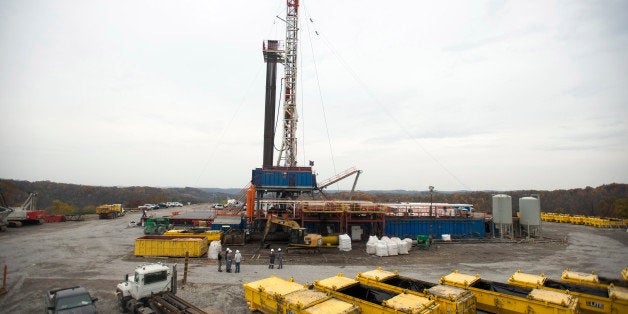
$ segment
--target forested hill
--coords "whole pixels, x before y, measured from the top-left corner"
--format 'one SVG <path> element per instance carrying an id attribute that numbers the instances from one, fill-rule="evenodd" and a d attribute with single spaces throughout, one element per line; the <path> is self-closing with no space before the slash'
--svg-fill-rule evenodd
<path id="1" fill-rule="evenodd" d="M 232 194 L 233 190 L 213 189 L 203 189 L 187 187 L 183 188 L 166 188 L 144 187 L 108 187 L 58 183 L 47 181 L 39 181 L 35 182 L 0 179 L 0 190 L 3 194 L 9 206 L 19 206 L 25 201 L 29 193 L 34 192 L 38 194 L 37 204 L 40 209 L 47 209 L 52 205 L 54 200 L 58 200 L 73 207 L 77 211 L 91 211 L 97 206 L 103 204 L 121 203 L 129 209 L 147 203 L 159 203 L 171 201 L 178 201 L 183 203 L 216 202 L 226 201 Z"/>
<path id="2" fill-rule="evenodd" d="M 518 198 L 535 194 L 539 194 L 542 211 L 617 218 L 628 218 L 628 184 L 621 184 L 613 183 L 596 187 L 590 187 L 575 189 L 546 191 L 530 190 L 508 191 L 454 192 L 434 192 L 433 197 L 433 202 L 438 202 L 472 204 L 477 211 L 490 213 L 492 204 L 492 194 L 506 194 L 512 197 L 513 210 L 518 211 Z M 404 191 L 369 191 L 354 193 L 353 199 L 377 202 L 430 202 L 429 192 Z M 340 199 L 349 197 L 347 192 L 332 193 L 334 198 Z"/>
<path id="3" fill-rule="evenodd" d="M 235 196 L 240 189 L 184 188 L 125 187 L 107 187 L 57 183 L 46 181 L 35 182 L 0 179 L 0 190 L 4 195 L 9 206 L 19 206 L 27 197 L 30 192 L 38 192 L 38 208 L 49 209 L 55 199 L 71 206 L 77 211 L 90 211 L 101 204 L 121 203 L 130 208 L 147 203 L 156 203 L 174 201 L 198 203 L 203 202 L 223 202 Z M 518 210 L 518 198 L 538 194 L 541 200 L 542 211 L 619 218 L 628 218 L 628 184 L 613 184 L 575 189 L 546 191 L 529 190 L 509 191 L 488 191 L 470 192 L 466 191 L 448 192 L 434 192 L 432 202 L 460 203 L 473 204 L 477 211 L 491 213 L 492 198 L 493 194 L 506 194 L 512 197 L 513 210 Z M 376 202 L 430 202 L 429 192 L 409 191 L 356 191 L 353 196 L 353 200 L 366 200 Z M 333 199 L 348 199 L 348 193 L 327 191 L 327 195 Z"/>

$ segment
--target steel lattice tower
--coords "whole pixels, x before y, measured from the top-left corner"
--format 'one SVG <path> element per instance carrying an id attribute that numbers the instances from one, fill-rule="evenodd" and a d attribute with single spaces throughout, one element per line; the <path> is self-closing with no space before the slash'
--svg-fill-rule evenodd
<path id="1" fill-rule="evenodd" d="M 298 12 L 299 0 L 287 0 L 286 32 L 284 69 L 285 73 L 284 82 L 284 103 L 283 126 L 283 139 L 277 162 L 278 167 L 282 165 L 288 167 L 295 167 L 297 162 L 297 143 L 296 132 L 298 117 L 296 109 L 297 65 L 298 33 Z"/>

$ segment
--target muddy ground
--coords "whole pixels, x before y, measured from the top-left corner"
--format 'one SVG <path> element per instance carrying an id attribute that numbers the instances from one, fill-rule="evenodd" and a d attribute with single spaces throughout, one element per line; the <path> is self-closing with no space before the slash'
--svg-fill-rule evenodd
<path id="1" fill-rule="evenodd" d="M 179 295 L 211 313 L 248 313 L 241 284 L 275 275 L 286 278 L 293 277 L 298 282 L 305 283 L 342 273 L 351 277 L 362 271 L 370 270 L 378 266 L 391 270 L 396 268 L 403 275 L 433 282 L 456 269 L 463 273 L 479 274 L 486 279 L 505 282 L 518 268 L 525 272 L 537 274 L 545 273 L 548 277 L 558 279 L 565 268 L 586 272 L 595 271 L 605 277 L 618 278 L 622 268 L 628 266 L 628 232 L 624 230 L 600 230 L 592 227 L 553 223 L 543 223 L 543 238 L 530 241 L 494 241 L 463 243 L 438 243 L 429 250 L 411 249 L 410 254 L 391 257 L 367 256 L 364 243 L 353 243 L 352 252 L 341 252 L 335 249 L 324 249 L 318 253 L 287 253 L 284 258 L 284 269 L 267 269 L 267 250 L 258 251 L 259 244 L 231 248 L 243 251 L 242 273 L 217 273 L 215 261 L 205 258 L 191 259 L 187 284 L 180 289 Z M 8 268 L 7 285 L 8 293 L 0 296 L 0 313 L 41 313 L 44 309 L 44 294 L 48 289 L 80 285 L 87 287 L 98 300 L 96 304 L 100 313 L 118 313 L 114 291 L 117 284 L 139 264 L 156 261 L 179 264 L 179 281 L 183 276 L 183 259 L 152 258 L 148 259 L 133 256 L 134 239 L 143 235 L 142 228 L 129 227 L 129 221 L 139 221 L 140 213 L 131 213 L 116 220 L 100 220 L 90 216 L 86 221 L 54 223 L 10 229 L 6 232 L 0 232 L 0 267 L 6 264 Z M 207 209 L 207 204 L 173 209 L 161 209 L 152 213 L 167 215 L 173 210 L 180 212 Z M 273 243 L 272 248 L 283 247 Z"/>

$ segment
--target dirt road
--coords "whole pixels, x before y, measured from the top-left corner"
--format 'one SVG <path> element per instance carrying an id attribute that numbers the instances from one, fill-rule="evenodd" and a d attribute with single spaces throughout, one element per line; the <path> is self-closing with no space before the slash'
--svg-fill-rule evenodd
<path id="1" fill-rule="evenodd" d="M 343 253 L 333 249 L 325 250 L 319 254 L 291 253 L 284 257 L 284 269 L 267 269 L 267 250 L 258 251 L 258 245 L 253 244 L 237 248 L 245 254 L 241 273 L 217 273 L 215 262 L 204 258 L 191 260 L 188 284 L 178 293 L 192 303 L 213 313 L 244 313 L 248 312 L 241 284 L 274 275 L 287 278 L 292 277 L 298 282 L 305 283 L 335 275 L 340 272 L 351 278 L 361 271 L 367 271 L 381 265 L 384 269 L 397 269 L 403 275 L 433 282 L 456 269 L 466 273 L 479 273 L 483 278 L 504 282 L 518 268 L 525 272 L 537 274 L 545 273 L 548 277 L 558 279 L 565 268 L 584 272 L 595 271 L 606 277 L 619 277 L 621 269 L 628 266 L 628 232 L 624 230 L 602 230 L 590 227 L 546 222 L 543 226 L 544 240 L 498 243 L 442 243 L 428 251 L 413 249 L 409 255 L 382 258 L 366 255 L 364 244 L 354 243 L 352 251 Z M 91 219 L 79 222 L 52 223 L 11 229 L 0 234 L 0 266 L 8 265 L 7 294 L 0 296 L 0 313 L 41 313 L 44 307 L 43 298 L 46 291 L 53 288 L 81 285 L 87 287 L 100 300 L 96 303 L 100 313 L 118 313 L 114 291 L 117 284 L 139 264 L 157 261 L 183 264 L 181 259 L 153 259 L 137 258 L 132 255 L 135 238 L 143 235 L 141 228 L 129 227 L 129 221 L 139 221 L 140 213 L 131 213 L 126 216 L 113 220 Z M 206 204 L 173 209 L 162 209 L 151 213 L 166 216 L 173 210 L 181 212 L 208 208 Z M 183 278 L 181 266 L 178 277 Z M 273 248 L 282 246 L 274 243 Z"/>

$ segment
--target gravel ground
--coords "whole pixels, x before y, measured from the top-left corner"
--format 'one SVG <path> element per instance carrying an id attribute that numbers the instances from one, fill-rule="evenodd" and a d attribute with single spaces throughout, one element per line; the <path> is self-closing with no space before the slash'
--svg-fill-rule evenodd
<path id="1" fill-rule="evenodd" d="M 371 270 L 378 266 L 391 270 L 396 268 L 402 275 L 433 282 L 456 269 L 463 273 L 479 274 L 486 279 L 505 282 L 518 268 L 525 272 L 536 274 L 545 273 L 548 277 L 558 279 L 565 268 L 585 272 L 595 271 L 602 276 L 616 278 L 620 276 L 620 270 L 628 265 L 628 232 L 624 230 L 601 230 L 592 227 L 553 223 L 543 223 L 544 240 L 530 241 L 494 241 L 467 243 L 439 243 L 428 251 L 413 249 L 410 254 L 383 258 L 366 255 L 364 243 L 354 243 L 352 252 L 340 252 L 334 249 L 325 249 L 319 253 L 289 253 L 284 256 L 284 269 L 267 269 L 267 250 L 258 251 L 259 245 L 251 244 L 237 248 L 243 252 L 242 272 L 237 274 L 216 271 L 216 262 L 205 258 L 190 259 L 188 282 L 178 293 L 183 298 L 211 313 L 248 313 L 241 284 L 274 275 L 286 278 L 293 277 L 296 282 L 304 283 L 333 276 L 341 272 L 346 276 L 353 277 L 359 272 Z M 0 232 L 0 265 L 8 265 L 7 294 L 0 296 L 0 313 L 41 313 L 44 307 L 43 296 L 48 289 L 80 285 L 85 286 L 99 300 L 96 304 L 101 313 L 118 313 L 114 291 L 117 284 L 139 264 L 156 261 L 179 264 L 179 281 L 183 275 L 183 259 L 138 258 L 133 256 L 134 239 L 143 235 L 142 228 L 129 227 L 129 221 L 139 221 L 140 213 L 130 213 L 123 217 L 113 220 L 100 220 L 90 216 L 86 221 L 54 223 L 10 229 L 6 232 Z M 163 209 L 150 213 L 167 216 L 172 210 L 180 212 L 207 209 L 207 204 L 171 209 Z M 272 244 L 276 249 L 282 245 Z"/>

